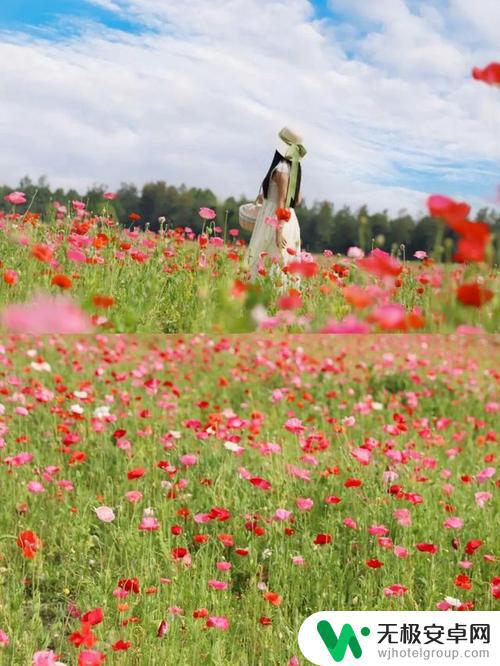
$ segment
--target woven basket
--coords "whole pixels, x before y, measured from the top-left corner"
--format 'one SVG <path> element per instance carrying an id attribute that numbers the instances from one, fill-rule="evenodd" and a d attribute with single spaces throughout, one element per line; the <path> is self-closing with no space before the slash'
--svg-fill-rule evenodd
<path id="1" fill-rule="evenodd" d="M 254 228 L 257 217 L 261 208 L 261 204 L 254 203 L 250 202 L 239 207 L 239 223 L 242 228 L 248 231 L 252 232 Z"/>

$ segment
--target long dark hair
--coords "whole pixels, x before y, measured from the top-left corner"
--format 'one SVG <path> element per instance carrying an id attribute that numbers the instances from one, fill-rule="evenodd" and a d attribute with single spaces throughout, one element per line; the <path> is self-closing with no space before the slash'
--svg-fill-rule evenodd
<path id="1" fill-rule="evenodd" d="M 272 173 L 273 171 L 280 161 L 284 161 L 288 162 L 291 167 L 291 161 L 282 156 L 277 150 L 274 156 L 270 167 L 262 183 L 263 196 L 267 199 Z M 297 183 L 295 192 L 292 196 L 290 207 L 294 208 L 300 192 L 301 178 L 301 165 L 299 162 L 298 168 Z"/>

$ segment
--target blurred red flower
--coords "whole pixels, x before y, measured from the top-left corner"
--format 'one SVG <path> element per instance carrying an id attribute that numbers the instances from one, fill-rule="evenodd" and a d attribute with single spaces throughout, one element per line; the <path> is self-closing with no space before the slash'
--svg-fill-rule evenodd
<path id="1" fill-rule="evenodd" d="M 17 544 L 23 551 L 24 556 L 29 559 L 33 559 L 37 551 L 42 544 L 42 543 L 38 536 L 32 530 L 27 530 L 20 533 L 17 540 Z"/>
<path id="2" fill-rule="evenodd" d="M 491 85 L 500 85 L 500 63 L 493 62 L 488 65 L 483 69 L 476 67 L 473 68 L 472 73 L 474 79 L 479 80 Z"/>
<path id="3" fill-rule="evenodd" d="M 483 287 L 476 282 L 472 283 L 465 283 L 459 286 L 456 293 L 457 299 L 460 302 L 464 305 L 471 306 L 479 308 L 480 307 L 492 299 L 494 295 L 492 291 Z"/>

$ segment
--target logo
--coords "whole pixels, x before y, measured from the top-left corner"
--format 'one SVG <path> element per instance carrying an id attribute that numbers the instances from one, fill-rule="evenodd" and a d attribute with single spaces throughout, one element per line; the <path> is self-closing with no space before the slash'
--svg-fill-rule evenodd
<path id="1" fill-rule="evenodd" d="M 337 663 L 343 661 L 349 647 L 353 656 L 358 660 L 362 655 L 362 649 L 355 632 L 350 624 L 344 624 L 338 638 L 333 627 L 327 620 L 320 620 L 317 624 L 317 629 L 318 633 L 333 659 Z M 362 627 L 360 631 L 362 636 L 368 636 L 371 630 L 367 627 Z"/>
<path id="2" fill-rule="evenodd" d="M 491 666 L 500 664 L 500 611 L 471 611 L 466 614 L 446 613 L 439 611 L 319 611 L 306 618 L 300 628 L 298 635 L 298 645 L 308 664 L 319 666 L 384 666 L 448 666 Z"/>

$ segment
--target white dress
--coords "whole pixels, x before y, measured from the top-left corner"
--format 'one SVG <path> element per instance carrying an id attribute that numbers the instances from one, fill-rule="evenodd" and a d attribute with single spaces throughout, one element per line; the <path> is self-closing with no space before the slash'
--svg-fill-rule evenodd
<path id="1" fill-rule="evenodd" d="M 288 222 L 283 223 L 282 235 L 288 246 L 284 249 L 277 248 L 276 239 L 276 228 L 266 223 L 266 218 L 275 216 L 275 212 L 278 207 L 278 187 L 272 177 L 276 171 L 290 175 L 290 164 L 283 159 L 275 168 L 272 173 L 269 186 L 268 195 L 264 200 L 255 223 L 246 256 L 246 265 L 250 272 L 252 281 L 256 280 L 260 270 L 270 261 L 278 268 L 290 262 L 299 258 L 301 246 L 300 229 L 297 217 L 294 209 L 290 207 L 291 216 Z M 288 252 L 288 248 L 294 251 L 292 253 Z"/>

